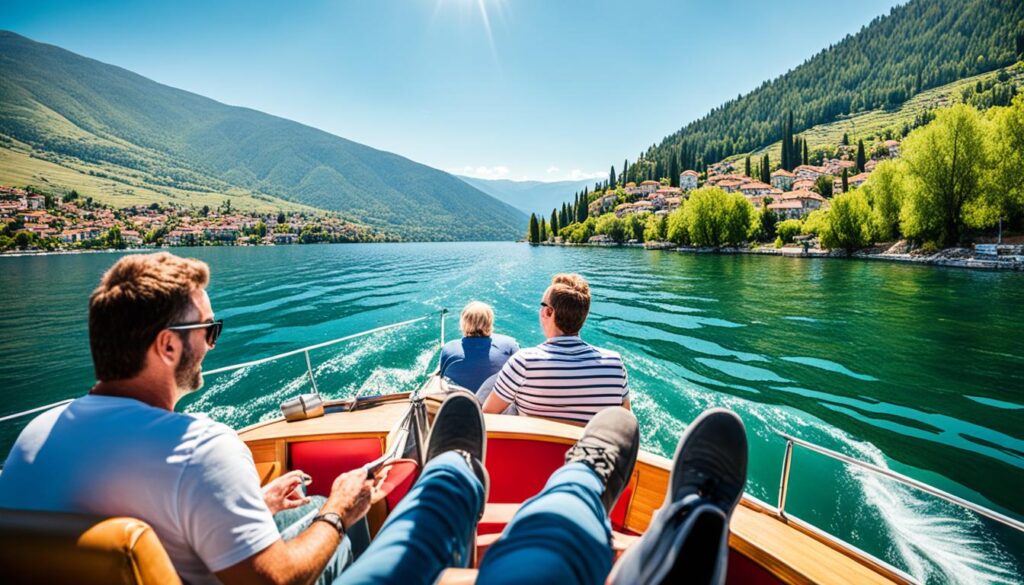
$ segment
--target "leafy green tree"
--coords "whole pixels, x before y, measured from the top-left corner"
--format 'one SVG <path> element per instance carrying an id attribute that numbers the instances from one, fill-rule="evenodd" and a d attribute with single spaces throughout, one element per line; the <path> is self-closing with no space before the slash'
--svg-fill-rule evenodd
<path id="1" fill-rule="evenodd" d="M 958 242 L 974 207 L 983 202 L 982 181 L 988 161 L 983 125 L 978 110 L 963 104 L 959 104 L 938 112 L 934 121 L 910 134 L 901 145 L 902 154 L 913 182 L 901 212 L 901 223 L 904 234 L 908 237 L 934 239 L 941 245 L 950 245 Z"/>
<path id="2" fill-rule="evenodd" d="M 668 241 L 668 220 L 667 215 L 655 215 L 653 214 L 647 217 L 643 232 L 643 241 Z"/>
<path id="3" fill-rule="evenodd" d="M 907 172 L 906 165 L 900 160 L 888 160 L 880 162 L 869 178 L 861 188 L 865 195 L 872 211 L 871 228 L 872 237 L 876 241 L 889 241 L 899 236 L 900 218 L 900 211 L 906 197 L 907 190 L 905 176 Z"/>
<path id="4" fill-rule="evenodd" d="M 267 232 L 267 226 L 261 219 L 256 223 L 254 228 L 255 234 L 262 238 L 266 236 Z"/>
<path id="5" fill-rule="evenodd" d="M 834 178 L 830 175 L 822 175 L 817 178 L 814 185 L 813 190 L 825 198 L 832 198 L 833 193 Z"/>
<path id="6" fill-rule="evenodd" d="M 622 219 L 616 217 L 614 213 L 607 213 L 597 218 L 595 228 L 595 233 L 606 235 L 619 244 L 623 242 L 626 234 L 625 225 Z"/>
<path id="7" fill-rule="evenodd" d="M 758 216 L 758 220 L 760 227 L 757 234 L 759 239 L 766 241 L 774 240 L 777 234 L 776 224 L 780 221 L 777 213 L 767 208 L 771 201 L 771 197 L 766 197 L 763 202 L 763 207 Z"/>
<path id="8" fill-rule="evenodd" d="M 819 209 L 811 212 L 802 222 L 801 233 L 817 236 L 821 234 L 822 230 L 828 219 L 829 210 L 825 209 Z"/>
<path id="9" fill-rule="evenodd" d="M 864 194 L 855 189 L 853 192 L 842 194 L 834 198 L 825 223 L 821 230 L 820 238 L 822 246 L 829 249 L 843 249 L 849 254 L 870 244 L 871 240 L 871 209 Z"/>
<path id="10" fill-rule="evenodd" d="M 776 226 L 777 237 L 784 243 L 792 243 L 795 236 L 801 233 L 802 227 L 802 222 L 797 219 L 790 219 L 779 222 Z"/>
<path id="11" fill-rule="evenodd" d="M 1014 99 L 1009 107 L 1001 108 L 993 108 L 989 111 L 990 121 L 990 134 L 991 168 L 987 201 L 975 215 L 977 224 L 996 224 L 1001 219 L 1008 220 L 1019 225 L 1024 217 L 1024 93 Z"/>
<path id="12" fill-rule="evenodd" d="M 24 250 L 30 247 L 34 243 L 35 237 L 34 233 L 27 231 L 19 231 L 14 236 L 14 243 L 19 249 Z"/>
<path id="13" fill-rule="evenodd" d="M 652 215 L 648 213 L 635 213 L 630 214 L 623 218 L 625 235 L 624 236 L 625 241 L 634 240 L 638 242 L 645 242 L 645 227 L 648 217 Z"/>
<path id="14" fill-rule="evenodd" d="M 858 147 L 856 157 L 856 167 L 859 172 L 864 172 L 866 163 L 866 157 L 864 143 L 862 139 L 858 143 Z"/>
<path id="15" fill-rule="evenodd" d="M 666 236 L 667 240 L 679 245 L 686 245 L 690 243 L 689 234 L 689 229 L 687 223 L 687 216 L 685 209 L 687 204 L 684 205 L 671 212 L 668 216 L 666 222 Z"/>
<path id="16" fill-rule="evenodd" d="M 706 187 L 693 191 L 684 208 L 690 241 L 696 246 L 710 246 L 737 245 L 748 237 L 752 229 L 754 212 L 752 204 L 739 194 L 730 194 L 716 187 Z"/>
<path id="17" fill-rule="evenodd" d="M 532 213 L 530 217 L 529 224 L 528 241 L 532 244 L 536 244 L 540 242 L 540 227 L 535 214 Z"/>
<path id="18" fill-rule="evenodd" d="M 126 245 L 123 239 L 120 228 L 117 225 L 108 230 L 104 238 L 106 246 L 117 249 L 122 249 L 126 247 Z"/>

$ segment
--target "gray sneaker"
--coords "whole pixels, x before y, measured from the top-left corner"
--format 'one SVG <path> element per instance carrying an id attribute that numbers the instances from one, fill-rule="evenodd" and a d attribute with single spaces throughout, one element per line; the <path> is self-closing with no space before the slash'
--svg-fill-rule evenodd
<path id="1" fill-rule="evenodd" d="M 427 441 L 426 462 L 445 452 L 454 451 L 464 458 L 483 485 L 486 493 L 489 487 L 489 478 L 483 463 L 486 453 L 486 435 L 483 416 L 480 405 L 475 396 L 467 391 L 457 391 L 449 394 L 436 414 Z"/>
<path id="2" fill-rule="evenodd" d="M 566 463 L 582 462 L 591 468 L 604 481 L 605 488 L 601 498 L 605 508 L 609 513 L 630 480 L 638 454 L 640 439 L 637 420 L 631 412 L 621 407 L 610 407 L 597 413 L 585 427 L 582 437 L 566 454 Z"/>
<path id="3" fill-rule="evenodd" d="M 705 411 L 689 425 L 680 440 L 674 457 L 666 503 L 677 501 L 692 493 L 696 493 L 706 501 L 716 505 L 729 516 L 742 497 L 747 475 L 748 449 L 745 428 L 739 416 L 727 409 L 716 408 Z"/>
<path id="4" fill-rule="evenodd" d="M 643 537 L 625 553 L 615 566 L 607 582 L 613 585 L 641 583 L 655 585 L 674 583 L 721 584 L 725 582 L 729 551 L 728 538 L 731 513 L 741 499 L 746 478 L 748 452 L 744 426 L 737 415 L 725 409 L 711 409 L 702 414 L 686 429 L 677 447 L 665 502 L 655 514 Z"/>

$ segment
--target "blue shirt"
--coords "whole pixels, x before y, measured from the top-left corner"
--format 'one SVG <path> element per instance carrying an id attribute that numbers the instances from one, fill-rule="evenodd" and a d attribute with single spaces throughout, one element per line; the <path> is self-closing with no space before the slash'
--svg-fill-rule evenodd
<path id="1" fill-rule="evenodd" d="M 466 337 L 448 342 L 441 350 L 440 374 L 447 377 L 457 384 L 475 393 L 484 381 L 499 372 L 507 360 L 520 349 L 514 338 L 502 335 L 494 335 L 490 337 Z"/>

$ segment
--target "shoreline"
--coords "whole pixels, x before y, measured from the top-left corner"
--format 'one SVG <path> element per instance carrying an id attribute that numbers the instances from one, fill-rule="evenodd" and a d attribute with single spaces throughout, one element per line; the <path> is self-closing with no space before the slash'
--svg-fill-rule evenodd
<path id="1" fill-rule="evenodd" d="M 796 247 L 760 247 L 756 248 L 724 247 L 719 248 L 683 246 L 661 242 L 652 245 L 642 244 L 587 243 L 573 244 L 547 242 L 534 245 L 553 247 L 636 248 L 648 251 L 664 251 L 684 254 L 755 255 L 777 256 L 800 259 L 819 258 L 866 260 L 918 265 L 946 267 L 974 270 L 1024 272 L 1024 262 L 1010 259 L 1000 260 L 998 256 L 977 257 L 968 248 L 948 248 L 931 255 L 894 254 L 859 251 L 849 255 L 838 251 L 830 251 L 814 248 L 805 251 Z M 46 256 L 150 252 L 161 251 L 188 250 L 196 247 L 182 246 L 163 246 L 116 249 L 66 250 L 1 252 L 0 258 L 9 257 L 16 258 Z M 274 246 L 199 246 L 204 247 L 278 247 Z"/>
<path id="2" fill-rule="evenodd" d="M 918 265 L 957 268 L 973 270 L 1024 272 L 1024 261 L 1004 260 L 997 256 L 977 257 L 971 250 L 964 248 L 947 248 L 930 255 L 894 254 L 858 251 L 848 255 L 840 251 L 831 251 L 813 248 L 806 251 L 796 247 L 775 248 L 771 247 L 746 248 L 736 247 L 702 247 L 682 246 L 661 242 L 652 245 L 642 244 L 618 244 L 588 243 L 573 244 L 557 243 L 543 243 L 538 245 L 558 247 L 633 248 L 640 248 L 646 251 L 664 251 L 684 254 L 759 255 L 778 256 L 801 259 L 814 258 L 867 260 Z"/>

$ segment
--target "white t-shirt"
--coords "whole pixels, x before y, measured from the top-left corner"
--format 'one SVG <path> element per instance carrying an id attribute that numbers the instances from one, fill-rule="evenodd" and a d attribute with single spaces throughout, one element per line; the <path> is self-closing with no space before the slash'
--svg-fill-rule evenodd
<path id="1" fill-rule="evenodd" d="M 185 583 L 218 582 L 212 572 L 223 570 L 263 550 L 281 537 L 263 500 L 258 477 L 250 451 L 231 428 L 202 416 L 169 412 L 132 399 L 89 395 L 36 417 L 20 434 L 0 474 L 0 507 L 137 517 L 151 524 Z"/>

